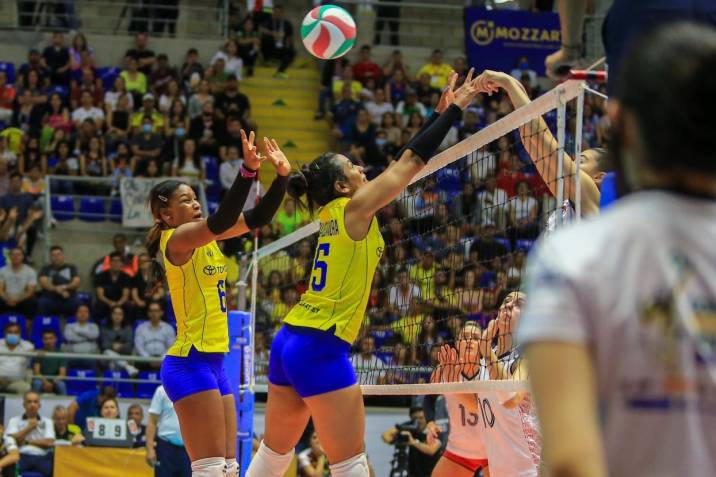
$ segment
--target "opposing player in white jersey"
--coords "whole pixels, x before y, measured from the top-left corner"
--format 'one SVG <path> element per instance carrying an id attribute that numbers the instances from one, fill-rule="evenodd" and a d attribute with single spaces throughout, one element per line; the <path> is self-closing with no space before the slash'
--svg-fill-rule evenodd
<path id="1" fill-rule="evenodd" d="M 582 216 L 598 215 L 601 195 L 600 191 L 601 183 L 606 173 L 612 170 L 609 153 L 603 148 L 585 149 L 581 155 L 580 167 L 577 171 L 576 163 L 566 151 L 563 153 L 564 201 L 556 215 L 550 216 L 550 221 L 568 221 L 574 213 L 572 206 L 576 201 L 576 188 L 573 180 L 569 179 L 579 174 L 581 191 L 580 195 Z M 559 145 L 543 118 L 539 117 L 527 123 L 519 128 L 522 143 L 541 177 L 554 196 L 558 196 L 558 156 Z M 530 99 L 520 82 L 508 74 L 489 70 L 485 70 L 478 78 L 481 90 L 493 92 L 504 89 L 507 93 L 515 109 L 531 103 Z"/>
<path id="2" fill-rule="evenodd" d="M 615 94 L 609 105 L 615 159 L 631 192 L 599 217 L 559 231 L 539 242 L 528 263 L 527 288 L 529 299 L 517 337 L 527 357 L 532 391 L 537 402 L 544 442 L 544 458 L 554 474 L 581 477 L 627 476 L 632 477 L 696 477 L 716 475 L 716 119 L 716 31 L 711 27 L 671 22 L 632 43 L 622 62 Z"/>
<path id="3" fill-rule="evenodd" d="M 485 446 L 492 477 L 535 477 L 539 475 L 541 442 L 539 426 L 529 393 L 522 391 L 489 390 L 475 394 L 474 412 L 481 416 L 483 425 L 478 427 L 481 439 Z M 513 344 L 512 335 L 519 322 L 522 307 L 525 300 L 525 294 L 521 292 L 512 292 L 505 298 L 497 318 L 490 323 L 483 337 L 483 342 L 492 343 L 492 337 L 486 337 L 492 330 L 496 330 L 497 348 L 488 347 L 488 351 L 481 350 L 488 373 L 492 380 L 508 379 L 517 381 L 527 379 L 523 361 Z M 502 350 L 501 358 L 495 350 Z M 508 345 L 512 349 L 504 350 Z"/>
<path id="4" fill-rule="evenodd" d="M 481 424 L 479 415 L 468 410 L 474 407 L 475 398 L 474 394 L 464 394 L 450 393 L 444 395 L 448 412 L 450 430 L 446 448 L 432 473 L 432 477 L 473 477 L 478 469 L 482 468 L 483 476 L 490 477 L 485 446 L 477 429 Z M 439 364 L 431 377 L 431 382 L 436 383 L 461 382 L 479 380 L 481 375 L 479 344 L 481 337 L 481 330 L 475 322 L 469 321 L 463 326 L 457 342 L 457 349 L 445 344 L 439 352 Z M 434 433 L 435 427 L 428 428 Z"/>

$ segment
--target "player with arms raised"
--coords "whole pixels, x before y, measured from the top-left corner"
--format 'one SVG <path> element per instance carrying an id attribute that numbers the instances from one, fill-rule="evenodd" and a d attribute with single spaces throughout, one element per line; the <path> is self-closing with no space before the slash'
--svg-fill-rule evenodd
<path id="1" fill-rule="evenodd" d="M 289 193 L 298 199 L 306 194 L 308 209 L 318 208 L 317 215 L 320 226 L 313 270 L 309 280 L 309 289 L 285 317 L 284 324 L 274 339 L 269 360 L 269 388 L 264 439 L 248 470 L 248 477 L 281 477 L 291 462 L 293 450 L 311 416 L 331 466 L 333 477 L 364 477 L 370 475 L 364 450 L 365 419 L 362 394 L 349 358 L 350 349 L 361 327 L 374 273 L 384 248 L 375 213 L 396 198 L 425 166 L 451 127 L 479 91 L 470 75 L 462 87 L 453 92 L 452 87 L 445 88 L 436 113 L 407 145 L 395 163 L 372 181 L 367 180 L 362 168 L 340 154 L 328 153 L 321 155 L 289 180 Z M 453 74 L 451 84 L 457 80 Z"/>

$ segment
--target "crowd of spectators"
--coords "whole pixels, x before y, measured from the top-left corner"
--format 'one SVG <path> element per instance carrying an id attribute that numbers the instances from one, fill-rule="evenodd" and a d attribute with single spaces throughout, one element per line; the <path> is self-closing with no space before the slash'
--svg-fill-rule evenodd
<path id="1" fill-rule="evenodd" d="M 135 362 L 119 359 L 122 355 L 136 355 L 148 358 L 162 358 L 175 339 L 176 328 L 164 288 L 148 286 L 150 261 L 146 254 L 135 255 L 130 252 L 124 234 L 114 236 L 114 250 L 97 260 L 92 272 L 95 290 L 93 295 L 78 293 L 81 280 L 74 265 L 66 263 L 62 246 L 51 247 L 50 261 L 39 274 L 25 261 L 22 249 L 16 247 L 10 251 L 10 263 L 0 269 L 0 301 L 6 310 L 0 343 L 0 351 L 6 353 L 24 353 L 35 351 L 92 354 L 102 353 L 118 359 L 109 361 L 81 358 L 56 358 L 41 354 L 33 359 L 22 356 L 0 356 L 0 391 L 22 393 L 30 389 L 42 393 L 67 394 L 69 370 L 89 371 L 95 376 L 107 371 L 126 372 L 126 377 L 135 377 L 142 371 L 157 372 L 159 362 Z"/>
<path id="2" fill-rule="evenodd" d="M 99 67 L 93 50 L 82 33 L 76 33 L 68 49 L 63 32 L 55 32 L 50 45 L 41 53 L 34 49 L 29 52 L 27 62 L 19 67 L 13 85 L 8 70 L 0 71 L 0 108 L 4 141 L 0 147 L 0 158 L 5 161 L 0 171 L 7 169 L 5 181 L 16 171 L 27 177 L 23 188 L 38 195 L 44 190 L 42 178 L 46 174 L 103 177 L 178 175 L 204 180 L 205 170 L 202 159 L 206 157 L 215 162 L 213 169 L 218 169 L 219 153 L 238 143 L 229 128 L 232 121 L 247 129 L 254 128 L 249 99 L 238 90 L 243 65 L 236 40 L 229 40 L 214 56 L 209 64 L 202 64 L 195 48 L 187 51 L 184 63 L 178 68 L 170 64 L 166 54 L 157 54 L 149 48 L 147 34 L 136 34 L 133 47 L 127 50 L 119 67 Z M 71 193 L 73 186 L 59 182 L 57 193 Z M 33 179 L 29 174 L 36 166 L 40 175 Z M 20 214 L 21 224 L 27 214 Z"/>
<path id="3" fill-rule="evenodd" d="M 213 199 L 217 201 L 239 168 L 235 164 L 241 153 L 239 129 L 255 130 L 249 98 L 239 90 L 243 75 L 251 76 L 258 57 L 278 65 L 276 76 L 283 78 L 295 55 L 292 24 L 284 18 L 284 9 L 277 5 L 272 14 L 251 14 L 212 57 L 202 61 L 196 48 L 188 49 L 182 64 L 171 64 L 167 55 L 151 50 L 147 33 L 137 33 L 132 47 L 128 49 L 119 64 L 102 64 L 82 32 L 75 33 L 69 45 L 63 32 L 53 32 L 50 44 L 42 50 L 30 49 L 25 63 L 17 66 L 5 64 L 0 69 L 0 192 L 2 211 L 0 237 L 31 248 L 36 236 L 35 222 L 42 217 L 40 210 L 28 197 L 37 199 L 47 188 L 45 174 L 112 178 L 111 189 L 116 194 L 119 178 L 135 176 L 179 176 L 207 182 Z M 103 193 L 105 189 L 64 181 L 53 181 L 53 193 Z M 233 165 L 221 169 L 224 162 Z M 22 200 L 14 198 L 22 193 Z"/>
<path id="4" fill-rule="evenodd" d="M 42 401 L 41 394 L 35 390 L 23 393 L 23 407 L 24 413 L 20 416 L 11 416 L 5 430 L 0 422 L 0 436 L 3 454 L 0 458 L 0 476 L 6 477 L 29 473 L 50 477 L 53 475 L 53 451 L 56 446 L 83 446 L 88 441 L 83 433 L 86 418 L 122 419 L 126 420 L 132 448 L 143 448 L 147 445 L 145 437 L 144 411 L 142 406 L 136 403 L 128 406 L 126 419 L 121 416 L 119 403 L 113 388 L 106 387 L 101 390 L 90 391 L 80 396 L 70 404 L 69 408 L 58 404 L 52 409 L 51 418 L 41 415 Z"/>

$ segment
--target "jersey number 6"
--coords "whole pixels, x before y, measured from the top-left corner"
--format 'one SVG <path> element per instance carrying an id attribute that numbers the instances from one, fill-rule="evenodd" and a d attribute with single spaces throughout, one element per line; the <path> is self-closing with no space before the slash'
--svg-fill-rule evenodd
<path id="1" fill-rule="evenodd" d="M 224 284 L 225 286 L 225 284 L 224 280 L 219 280 L 217 283 L 218 296 L 219 300 L 220 308 L 222 313 L 226 313 L 227 309 L 226 304 L 226 294 Z"/>
<path id="2" fill-rule="evenodd" d="M 330 244 L 326 243 L 320 243 L 318 246 L 314 267 L 314 271 L 319 271 L 320 275 L 319 277 L 313 277 L 311 284 L 312 290 L 318 292 L 325 288 L 328 268 L 328 265 L 325 261 L 321 260 L 321 255 L 327 257 L 329 254 Z"/>

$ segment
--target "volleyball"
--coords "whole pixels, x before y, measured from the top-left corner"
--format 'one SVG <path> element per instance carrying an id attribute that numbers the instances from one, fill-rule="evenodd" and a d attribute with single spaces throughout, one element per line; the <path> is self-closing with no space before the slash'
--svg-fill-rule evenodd
<path id="1" fill-rule="evenodd" d="M 346 54 L 354 45 L 356 38 L 356 24 L 349 12 L 339 6 L 331 5 L 322 5 L 314 8 L 304 17 L 301 28 L 301 35 L 304 46 L 311 54 L 320 59 L 336 59 Z"/>

